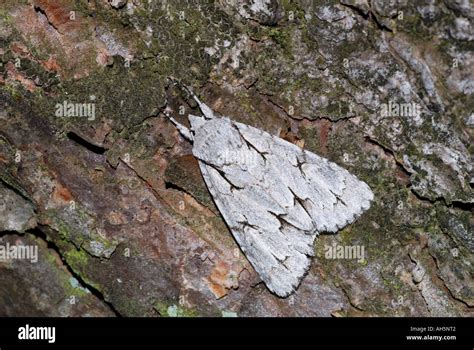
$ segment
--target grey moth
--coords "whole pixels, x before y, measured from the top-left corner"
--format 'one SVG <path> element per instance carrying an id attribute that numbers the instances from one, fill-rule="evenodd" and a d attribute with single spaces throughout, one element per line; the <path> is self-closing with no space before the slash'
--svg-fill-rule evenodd
<path id="1" fill-rule="evenodd" d="M 186 128 L 167 114 L 183 136 L 193 143 L 192 153 L 198 159 L 203 178 L 222 216 L 240 247 L 269 290 L 281 297 L 286 297 L 295 291 L 309 267 L 314 251 L 313 243 L 320 232 L 335 232 L 351 223 L 370 207 L 374 195 L 368 185 L 338 165 L 282 139 L 259 129 L 222 117 L 217 117 L 211 109 L 192 94 L 204 116 L 189 115 L 190 129 Z"/>

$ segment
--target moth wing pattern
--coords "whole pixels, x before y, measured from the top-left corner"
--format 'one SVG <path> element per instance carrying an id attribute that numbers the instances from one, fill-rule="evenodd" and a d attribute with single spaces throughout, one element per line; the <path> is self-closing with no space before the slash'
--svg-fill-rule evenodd
<path id="1" fill-rule="evenodd" d="M 345 169 L 335 163 L 280 138 L 258 129 L 241 123 L 234 122 L 247 142 L 259 147 L 261 152 L 274 154 L 276 162 L 285 161 L 290 163 L 293 167 L 289 172 L 281 171 L 282 180 L 289 187 L 312 217 L 317 232 L 336 232 L 357 219 L 364 211 L 368 209 L 373 198 L 373 194 L 369 186 Z"/>
<path id="2" fill-rule="evenodd" d="M 193 153 L 199 161 L 201 172 L 218 208 L 240 247 L 268 288 L 280 297 L 286 297 L 297 288 L 310 265 L 310 259 L 314 254 L 314 240 L 319 232 L 335 232 L 353 221 L 369 208 L 373 195 L 369 187 L 340 166 L 280 138 L 258 129 L 223 117 L 201 122 L 194 132 Z"/>

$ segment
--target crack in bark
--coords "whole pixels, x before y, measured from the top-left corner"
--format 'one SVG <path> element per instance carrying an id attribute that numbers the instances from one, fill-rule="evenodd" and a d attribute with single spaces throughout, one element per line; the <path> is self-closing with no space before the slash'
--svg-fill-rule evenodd
<path id="1" fill-rule="evenodd" d="M 76 272 L 68 263 L 65 257 L 61 253 L 61 249 L 56 245 L 54 241 L 49 239 L 46 233 L 44 232 L 37 226 L 36 228 L 30 229 L 24 232 L 30 234 L 37 239 L 41 240 L 46 243 L 47 249 L 51 250 L 57 254 L 61 259 L 61 261 L 69 274 L 78 281 L 82 288 L 86 289 L 96 298 L 100 301 L 117 317 L 121 317 L 123 316 L 119 313 L 111 302 L 107 301 L 103 293 L 102 292 L 86 282 L 79 273 Z M 13 234 L 23 236 L 24 233 L 13 231 L 4 231 L 0 233 L 0 237 Z M 76 249 L 75 245 L 72 249 Z"/>
<path id="2" fill-rule="evenodd" d="M 365 136 L 365 140 L 370 144 L 380 148 L 385 154 L 389 155 L 393 159 L 399 170 L 409 178 L 410 182 L 406 186 L 415 197 L 419 200 L 426 203 L 435 204 L 441 202 L 445 207 L 452 208 L 456 208 L 460 210 L 467 211 L 472 211 L 474 208 L 474 203 L 455 201 L 448 202 L 445 197 L 430 198 L 426 197 L 419 193 L 414 190 L 411 181 L 411 177 L 414 173 L 409 171 L 403 164 L 403 163 L 396 158 L 395 152 L 375 139 L 374 139 L 369 136 Z"/>
<path id="3" fill-rule="evenodd" d="M 268 103 L 269 102 L 280 110 L 288 117 L 295 120 L 299 120 L 298 118 L 294 118 L 290 113 L 286 111 L 286 109 L 277 103 L 275 102 L 269 97 L 271 95 L 267 95 L 257 90 L 260 96 L 265 96 L 264 101 L 265 99 Z"/>
<path id="4" fill-rule="evenodd" d="M 108 149 L 104 147 L 95 144 L 85 139 L 73 131 L 71 131 L 67 133 L 67 135 L 68 139 L 72 141 L 76 144 L 83 147 L 92 152 L 99 155 L 103 155 Z"/>
<path id="5" fill-rule="evenodd" d="M 5 230 L 4 231 L 0 231 L 0 238 L 3 237 L 16 234 L 18 235 L 22 235 L 24 234 L 17 231 Z"/>
<path id="6" fill-rule="evenodd" d="M 429 314 L 431 314 L 430 307 L 428 304 L 428 302 L 425 297 L 421 289 L 418 285 L 420 283 L 416 284 L 415 283 L 416 291 L 417 289 L 419 295 L 424 302 L 425 304 L 425 306 Z M 413 264 L 415 264 L 415 268 L 418 264 L 418 261 L 413 257 L 412 257 L 410 253 L 407 253 L 408 257 Z M 385 279 L 382 274 L 382 277 L 385 281 Z M 425 249 L 424 247 L 422 250 Z M 423 277 L 424 279 L 425 277 L 425 276 Z M 426 275 L 426 271 L 425 274 Z M 421 281 L 420 282 L 421 284 Z"/>
<path id="7" fill-rule="evenodd" d="M 430 273 L 428 276 L 435 278 L 438 282 L 437 284 L 434 280 L 430 281 L 436 285 L 440 284 L 442 288 L 446 293 L 448 297 L 456 302 L 461 304 L 469 309 L 474 309 L 474 306 L 470 305 L 465 301 L 460 298 L 455 296 L 451 290 L 447 286 L 445 281 L 439 274 L 440 270 L 438 260 L 430 251 L 427 247 L 423 247 L 421 251 L 427 251 L 428 257 L 432 259 L 435 273 Z M 418 290 L 429 312 L 431 312 L 427 301 L 421 289 L 417 285 L 417 291 Z M 417 260 L 408 253 L 408 258 L 409 256 L 410 261 L 416 265 L 420 264 L 419 261 L 421 258 Z M 426 276 L 429 271 L 425 269 L 426 270 L 424 279 Z"/>
<path id="8" fill-rule="evenodd" d="M 356 6 L 348 4 L 342 3 L 342 1 L 339 2 L 342 6 L 347 8 L 351 10 L 364 19 L 364 20 L 368 21 L 372 20 L 375 24 L 378 29 L 386 32 L 393 33 L 393 30 L 381 23 L 373 12 L 371 7 L 371 3 L 372 2 L 368 1 L 369 9 L 366 14 L 362 9 L 361 9 Z"/>
<path id="9" fill-rule="evenodd" d="M 210 211 L 216 215 L 218 215 L 218 213 L 207 205 L 206 205 L 203 203 L 196 197 L 190 192 L 188 191 L 184 188 L 174 183 L 169 181 L 165 181 L 165 188 L 168 189 L 172 189 L 183 193 L 188 195 L 198 202 L 199 203 L 210 210 Z"/>
<path id="10" fill-rule="evenodd" d="M 454 201 L 448 202 L 445 198 L 440 196 L 435 198 L 429 198 L 417 193 L 412 187 L 410 183 L 407 187 L 410 191 L 418 200 L 422 202 L 431 204 L 433 205 L 437 203 L 441 203 L 444 206 L 448 208 L 452 208 L 457 209 L 464 211 L 468 211 L 472 212 L 474 209 L 474 203 L 467 203 L 458 201 Z"/>
<path id="11" fill-rule="evenodd" d="M 372 145 L 376 146 L 382 150 L 385 154 L 387 154 L 392 157 L 397 166 L 403 173 L 409 177 L 413 174 L 407 169 L 405 167 L 402 162 L 398 160 L 396 156 L 394 151 L 389 148 L 378 141 L 378 140 L 374 139 L 367 135 L 367 136 L 364 137 L 366 141 L 367 142 Z"/>
<path id="12" fill-rule="evenodd" d="M 35 5 L 34 7 L 34 11 L 39 14 L 43 15 L 46 19 L 47 22 L 57 33 L 62 34 L 56 26 L 52 23 L 45 10 L 40 7 L 41 6 Z"/>
<path id="13" fill-rule="evenodd" d="M 161 199 L 161 197 L 158 193 L 148 181 L 142 176 L 131 166 L 126 162 L 119 158 L 119 162 L 120 162 L 123 164 L 137 176 L 137 178 L 143 182 L 145 186 L 146 187 L 153 193 L 156 198 Z"/>
<path id="14" fill-rule="evenodd" d="M 347 299 L 349 303 L 350 306 L 359 311 L 364 312 L 365 312 L 365 310 L 359 306 L 358 306 L 352 301 L 350 296 L 346 289 L 341 285 L 339 287 L 341 291 L 342 291 L 344 295 Z"/>
<path id="15" fill-rule="evenodd" d="M 441 283 L 445 290 L 452 299 L 460 303 L 469 309 L 474 309 L 474 305 L 470 305 L 465 301 L 460 298 L 455 296 L 448 286 L 447 286 L 445 281 L 439 274 L 440 268 L 439 270 L 439 266 L 438 259 L 428 250 L 428 254 L 433 260 L 436 269 L 436 273 L 435 275 L 440 284 Z"/>
<path id="16" fill-rule="evenodd" d="M 269 102 L 280 110 L 283 111 L 286 116 L 292 120 L 298 122 L 302 122 L 300 121 L 306 120 L 310 122 L 314 122 L 317 120 L 326 120 L 332 123 L 336 123 L 342 121 L 353 119 L 357 117 L 356 115 L 348 115 L 345 117 L 340 117 L 335 120 L 327 116 L 317 116 L 313 119 L 310 118 L 306 116 L 295 117 L 295 116 L 286 111 L 286 109 L 268 97 L 270 95 L 267 95 L 263 93 L 258 91 L 258 93 L 262 96 L 267 96 L 265 100 Z"/>
<path id="17" fill-rule="evenodd" d="M 9 189 L 26 200 L 33 205 L 35 211 L 35 213 L 37 209 L 37 205 L 35 201 L 30 197 L 28 193 L 18 182 L 15 177 L 12 176 L 8 173 L 2 172 L 0 169 L 0 184 Z"/>

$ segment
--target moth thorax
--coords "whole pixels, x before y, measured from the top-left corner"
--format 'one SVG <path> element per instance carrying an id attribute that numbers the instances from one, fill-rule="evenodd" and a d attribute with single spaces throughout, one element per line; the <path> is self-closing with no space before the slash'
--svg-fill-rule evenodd
<path id="1" fill-rule="evenodd" d="M 232 126 L 230 121 L 223 118 L 220 119 L 206 120 L 204 124 L 195 131 L 195 139 L 193 147 L 193 154 L 198 158 L 208 163 L 218 166 L 230 165 L 231 164 L 249 168 L 253 166 L 257 166 L 259 161 L 259 157 L 258 153 L 250 151 L 237 130 Z"/>

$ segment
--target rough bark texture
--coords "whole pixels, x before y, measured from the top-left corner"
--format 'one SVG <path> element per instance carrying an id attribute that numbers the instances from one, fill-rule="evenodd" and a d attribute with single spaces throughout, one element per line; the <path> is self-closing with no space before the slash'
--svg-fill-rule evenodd
<path id="1" fill-rule="evenodd" d="M 191 1 L 137 1 L 3 0 L 0 9 L 0 244 L 33 244 L 39 246 L 39 263 L 17 260 L 0 262 L 0 316 L 33 315 L 216 316 L 393 316 L 470 316 L 474 315 L 472 190 L 473 74 L 474 10 L 468 1 L 385 1 L 379 0 L 303 1 L 246 0 L 206 2 Z M 214 111 L 283 137 L 348 169 L 371 187 L 375 195 L 373 205 L 359 220 L 336 234 L 318 237 L 312 266 L 296 293 L 285 299 L 268 292 L 238 247 L 211 200 L 189 145 L 162 113 L 166 106 L 184 123 L 184 115 L 199 112 L 185 94 L 167 83 L 170 75 L 191 87 Z M 325 247 L 333 244 L 365 246 L 366 259 L 326 259 Z M 402 115 L 382 113 L 385 105 L 414 103 L 422 114 Z M 72 115 L 61 114 L 57 104 L 92 105 L 95 113 L 84 116 L 76 109 Z"/>

